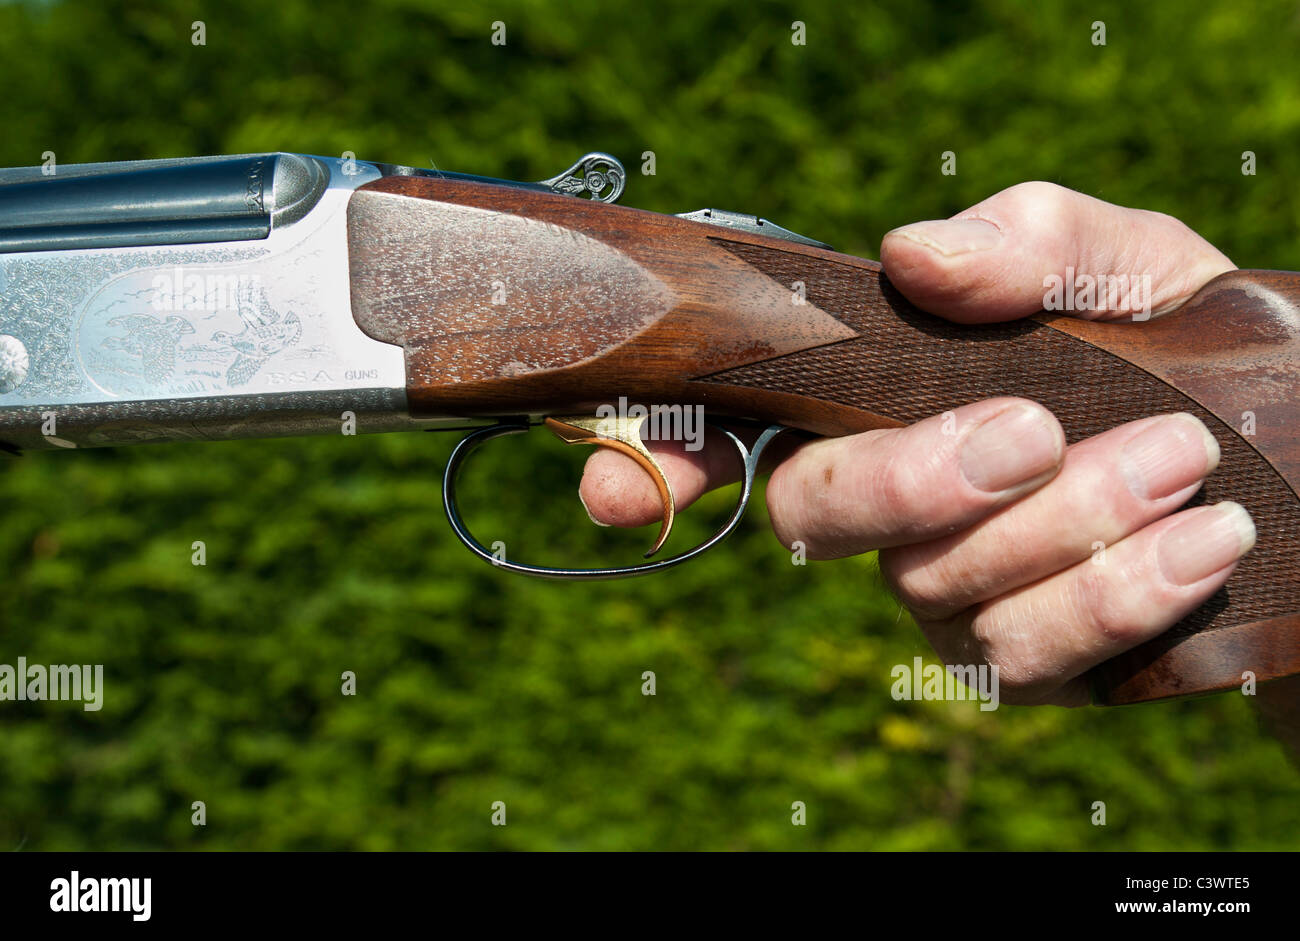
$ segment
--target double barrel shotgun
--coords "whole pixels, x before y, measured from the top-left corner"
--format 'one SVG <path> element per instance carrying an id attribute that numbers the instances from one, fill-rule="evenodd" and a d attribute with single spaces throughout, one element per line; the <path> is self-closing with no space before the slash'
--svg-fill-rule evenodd
<path id="1" fill-rule="evenodd" d="M 1217 595 L 1169 631 L 1093 670 L 1094 701 L 1117 704 L 1189 695 L 1300 673 L 1300 452 L 1295 423 L 1300 392 L 1300 274 L 1236 270 L 1214 279 L 1177 310 L 1148 323 L 1089 322 L 1043 313 L 1025 321 L 957 326 L 913 308 L 890 284 L 878 266 L 753 216 L 711 209 L 674 216 L 615 206 L 627 178 L 616 158 L 595 152 L 546 182 L 523 183 L 353 160 L 276 153 L 0 170 L 0 449 L 101 447 L 168 440 L 339 433 L 341 416 L 365 432 L 468 427 L 446 468 L 442 495 L 454 532 L 471 550 L 501 569 L 554 578 L 605 578 L 661 570 L 692 558 L 727 536 L 746 509 L 762 448 L 785 430 L 828 436 L 903 425 L 984 397 L 1010 395 L 1035 399 L 1056 414 L 1072 442 L 1157 412 L 1192 412 L 1216 435 L 1223 458 L 1195 500 L 1244 504 L 1257 523 L 1258 543 Z M 457 509 L 455 477 L 466 455 L 484 441 L 544 422 L 565 440 L 614 447 L 635 458 L 656 481 L 665 512 L 657 550 L 674 516 L 673 492 L 641 438 L 641 419 L 592 419 L 596 407 L 614 401 L 699 404 L 736 449 L 743 482 L 735 511 L 715 536 L 686 553 L 620 568 L 562 569 L 525 565 L 489 551 L 468 532 Z"/>

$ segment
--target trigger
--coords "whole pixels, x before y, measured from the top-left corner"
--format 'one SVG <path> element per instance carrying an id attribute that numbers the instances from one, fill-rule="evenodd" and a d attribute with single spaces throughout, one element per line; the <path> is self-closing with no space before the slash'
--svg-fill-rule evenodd
<path id="1" fill-rule="evenodd" d="M 631 418 L 617 417 L 567 416 L 559 418 L 547 417 L 544 422 L 547 428 L 567 444 L 591 444 L 616 450 L 634 459 L 654 482 L 659 493 L 662 505 L 662 519 L 661 528 L 657 538 L 645 557 L 650 558 L 660 550 L 670 534 L 675 516 L 675 501 L 671 486 L 663 470 L 641 439 L 640 430 L 646 416 Z"/>

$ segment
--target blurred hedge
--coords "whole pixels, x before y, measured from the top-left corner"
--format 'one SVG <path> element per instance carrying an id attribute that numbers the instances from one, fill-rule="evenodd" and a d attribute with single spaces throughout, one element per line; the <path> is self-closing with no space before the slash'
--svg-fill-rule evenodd
<path id="1" fill-rule="evenodd" d="M 584 587 L 502 577 L 455 545 L 439 509 L 438 474 L 452 443 L 433 434 L 209 444 L 33 455 L 0 464 L 1 661 L 105 663 L 105 709 L 89 714 L 75 704 L 0 704 L 0 848 L 830 848 L 1294 848 L 1300 817 L 1296 774 L 1239 696 L 1109 711 L 1004 708 L 989 716 L 963 704 L 894 703 L 888 668 L 929 650 L 879 584 L 870 557 L 796 568 L 767 532 L 761 508 L 723 549 L 672 576 Z M 634 168 L 654 150 L 657 175 L 633 175 L 625 203 L 666 212 L 714 206 L 751 210 L 856 254 L 874 255 L 881 232 L 910 220 L 945 216 L 1016 181 L 1038 178 L 1182 217 L 1244 266 L 1297 267 L 1298 14 L 1292 2 L 1237 3 L 895 4 L 670 2 L 652 4 L 247 2 L 155 4 L 88 2 L 0 4 L 0 165 L 33 165 L 49 150 L 64 162 L 277 149 L 368 158 L 527 179 L 552 175 L 586 149 L 612 150 Z M 622 539 L 588 525 L 572 493 L 580 454 L 509 438 L 475 463 L 475 526 L 550 551 L 639 546 L 645 532 Z M 495 800 L 508 804 L 508 827 L 488 825 Z M 340 696 L 342 671 L 356 671 L 359 695 Z M 808 827 L 789 825 L 794 800 L 808 804 Z M 207 802 L 208 826 L 190 826 L 193 800 Z M 207 567 L 190 565 L 192 541 L 208 544 Z M 1107 802 L 1108 826 L 1089 825 L 1095 800 Z M 946 150 L 958 154 L 957 176 L 937 172 Z M 190 44 L 192 21 L 206 22 L 207 46 Z M 507 45 L 489 43 L 493 20 L 507 23 Z M 640 695 L 644 670 L 656 671 L 657 696 Z M 1257 153 L 1258 175 L 1240 174 L 1244 150 Z M 701 507 L 716 518 L 731 497 L 723 492 Z M 790 43 L 794 19 L 806 23 L 807 46 Z M 1107 46 L 1090 43 L 1095 20 L 1106 22 Z M 709 527 L 693 519 L 680 541 Z"/>

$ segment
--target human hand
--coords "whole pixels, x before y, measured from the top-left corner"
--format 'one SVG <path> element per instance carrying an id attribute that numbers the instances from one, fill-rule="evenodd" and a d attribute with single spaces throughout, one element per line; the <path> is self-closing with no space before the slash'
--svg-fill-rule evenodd
<path id="1" fill-rule="evenodd" d="M 1092 667 L 1163 632 L 1217 592 L 1254 542 L 1254 527 L 1246 511 L 1233 502 L 1179 511 L 1218 463 L 1218 445 L 1200 421 L 1189 414 L 1161 415 L 1130 423 L 1067 447 L 1059 423 L 1044 407 L 1023 399 L 999 398 L 975 403 L 910 426 L 810 442 L 773 471 L 766 497 L 776 535 L 786 546 L 802 541 L 809 558 L 828 559 L 879 549 L 880 569 L 946 664 L 998 665 L 1002 702 L 1080 705 L 1090 701 L 1084 675 Z M 1234 268 L 1228 259 L 1180 222 L 1162 214 L 1117 207 L 1051 184 L 1029 182 L 1004 191 L 948 220 L 917 223 L 886 234 L 880 256 L 891 282 L 918 307 L 959 322 L 980 323 L 1025 317 L 1043 308 L 1044 275 L 1074 271 L 1110 275 L 1151 275 L 1153 316 L 1175 307 L 1213 277 Z M 594 521 L 621 526 L 644 525 L 659 518 L 659 499 L 651 483 L 629 458 L 599 448 L 588 461 L 579 493 Z M 669 441 L 652 445 L 682 507 L 734 477 L 732 452 L 711 446 L 692 453 Z M 1091 565 L 1093 543 L 1104 543 L 1110 565 Z M 1135 311 L 1122 309 L 1084 315 L 1126 320 Z"/>

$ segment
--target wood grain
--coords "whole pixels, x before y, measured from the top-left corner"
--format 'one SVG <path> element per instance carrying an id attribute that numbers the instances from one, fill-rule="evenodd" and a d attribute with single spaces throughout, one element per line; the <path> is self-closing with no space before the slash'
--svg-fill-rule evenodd
<path id="1" fill-rule="evenodd" d="M 1300 389 L 1300 276 L 1278 272 L 1233 272 L 1210 283 L 1180 310 L 1148 323 L 1090 323 L 1052 316 L 974 327 L 951 324 L 913 308 L 889 283 L 876 263 L 824 250 L 671 217 L 521 189 L 417 177 L 390 177 L 358 189 L 348 209 L 353 314 L 365 333 L 405 348 L 409 399 L 414 413 L 431 416 L 580 413 L 625 397 L 640 404 L 701 404 L 711 413 L 776 421 L 826 435 L 904 424 L 995 394 L 1034 398 L 1055 412 L 1072 441 L 1150 414 L 1188 410 L 1207 423 L 1223 448 L 1222 462 L 1196 499 L 1241 501 L 1256 519 L 1260 542 L 1217 596 L 1167 634 L 1096 669 L 1092 677 L 1098 703 L 1135 702 L 1235 687 L 1247 669 L 1261 680 L 1300 672 L 1300 500 L 1300 452 L 1293 429 Z"/>

